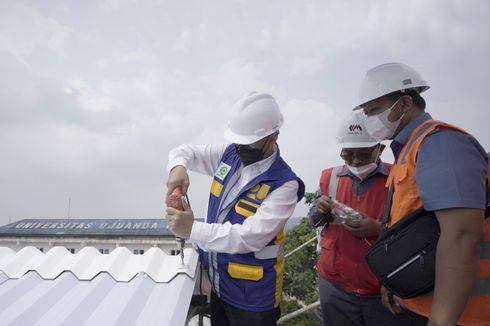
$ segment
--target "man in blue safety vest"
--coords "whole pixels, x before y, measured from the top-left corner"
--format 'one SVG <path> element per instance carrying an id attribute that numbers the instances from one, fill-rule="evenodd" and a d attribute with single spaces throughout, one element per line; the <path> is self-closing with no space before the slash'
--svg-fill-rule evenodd
<path id="1" fill-rule="evenodd" d="M 184 211 L 167 208 L 167 218 L 169 227 L 172 232 L 195 243 L 198 247 L 212 285 L 211 302 L 211 325 L 275 325 L 280 316 L 279 306 L 282 295 L 282 281 L 284 268 L 283 253 L 285 235 L 284 226 L 304 193 L 304 184 L 294 173 L 281 157 L 276 143 L 283 118 L 275 99 L 269 94 L 251 93 L 238 101 L 232 109 L 232 114 L 224 137 L 231 143 L 220 145 L 182 145 L 170 151 L 168 166 L 167 196 L 179 185 L 186 194 L 189 184 L 187 169 L 213 176 L 210 193 L 206 222 L 195 221 L 192 211 L 184 201 Z"/>

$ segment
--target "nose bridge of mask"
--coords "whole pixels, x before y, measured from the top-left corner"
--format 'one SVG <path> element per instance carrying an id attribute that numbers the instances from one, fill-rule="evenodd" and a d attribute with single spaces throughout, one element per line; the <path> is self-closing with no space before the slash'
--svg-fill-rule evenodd
<path id="1" fill-rule="evenodd" d="M 368 132 L 372 137 L 381 141 L 392 138 L 401 121 L 403 117 L 404 113 L 395 121 L 391 121 L 387 118 L 390 115 L 391 111 L 401 98 L 400 97 L 388 108 L 380 113 L 374 115 L 366 116 L 364 120 L 365 126 Z"/>

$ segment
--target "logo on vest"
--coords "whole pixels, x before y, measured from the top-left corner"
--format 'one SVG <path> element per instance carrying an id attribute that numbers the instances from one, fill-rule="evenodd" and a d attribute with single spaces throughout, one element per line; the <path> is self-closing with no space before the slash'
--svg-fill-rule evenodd
<path id="1" fill-rule="evenodd" d="M 229 172 L 231 168 L 231 166 L 226 164 L 226 163 L 221 162 L 219 166 L 215 175 L 217 178 L 223 181 Z"/>

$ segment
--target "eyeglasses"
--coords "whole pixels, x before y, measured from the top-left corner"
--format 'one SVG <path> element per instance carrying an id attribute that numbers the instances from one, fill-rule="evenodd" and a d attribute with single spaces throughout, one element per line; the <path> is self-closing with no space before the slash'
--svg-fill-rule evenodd
<path id="1" fill-rule="evenodd" d="M 349 150 L 343 149 L 340 154 L 340 157 L 345 161 L 349 162 L 353 160 L 356 158 L 359 160 L 364 162 L 370 160 L 372 157 L 373 153 L 376 149 L 376 147 L 375 147 L 368 150 Z"/>

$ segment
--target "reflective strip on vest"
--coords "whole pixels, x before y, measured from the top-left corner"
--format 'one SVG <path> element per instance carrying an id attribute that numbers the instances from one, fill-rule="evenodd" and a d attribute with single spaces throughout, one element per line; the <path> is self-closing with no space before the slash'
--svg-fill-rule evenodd
<path id="1" fill-rule="evenodd" d="M 210 279 L 213 285 L 213 287 L 217 295 L 220 296 L 220 287 L 219 285 L 220 281 L 220 277 L 218 272 L 218 256 L 217 258 L 218 253 L 210 251 L 208 254 L 209 254 L 209 263 L 210 261 L 209 267 Z M 217 224 L 218 223 L 222 224 L 228 213 L 233 206 L 229 205 L 226 209 L 222 211 L 218 218 Z"/>
<path id="2" fill-rule="evenodd" d="M 330 176 L 329 185 L 329 195 L 331 199 L 336 200 L 336 196 L 340 177 L 337 175 L 343 170 L 343 166 L 337 166 L 332 169 L 332 171 Z M 342 223 L 343 221 L 339 218 L 334 218 L 333 220 L 328 223 L 331 224 L 337 224 L 339 225 L 344 223 Z"/>
<path id="3" fill-rule="evenodd" d="M 430 122 L 432 123 L 427 123 L 422 126 L 410 140 L 408 144 L 405 147 L 405 149 L 403 155 L 401 159 L 401 164 L 405 164 L 406 162 L 406 157 L 407 155 L 410 151 L 413 145 L 423 133 L 425 133 L 428 129 L 437 124 L 439 124 L 436 122 Z"/>
<path id="4" fill-rule="evenodd" d="M 343 166 L 337 166 L 332 169 L 329 182 L 329 196 L 333 199 L 335 200 L 339 181 L 338 173 L 340 173 L 343 168 Z"/>
<path id="5" fill-rule="evenodd" d="M 254 253 L 255 258 L 260 259 L 271 259 L 276 258 L 284 253 L 284 244 L 279 244 L 277 245 L 272 245 L 264 247 L 263 249 L 259 251 Z"/>

